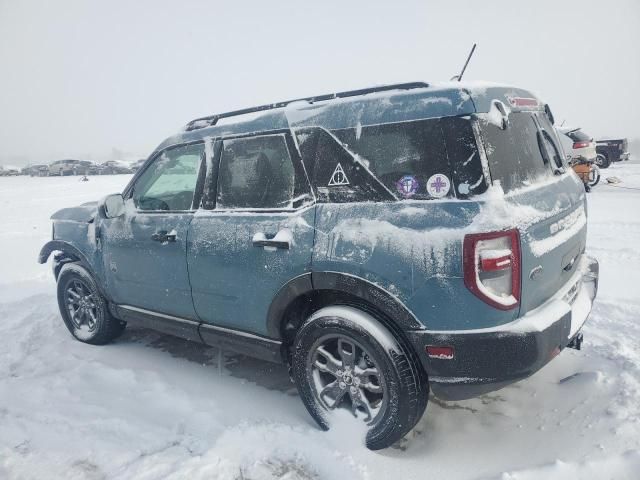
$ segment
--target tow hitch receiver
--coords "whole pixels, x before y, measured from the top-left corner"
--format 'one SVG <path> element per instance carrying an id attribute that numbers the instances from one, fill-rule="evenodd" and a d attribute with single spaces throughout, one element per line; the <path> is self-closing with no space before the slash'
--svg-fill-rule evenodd
<path id="1" fill-rule="evenodd" d="M 581 350 L 581 346 L 583 341 L 583 335 L 582 333 L 578 333 L 571 341 L 567 346 L 568 348 L 572 348 L 577 350 Z"/>

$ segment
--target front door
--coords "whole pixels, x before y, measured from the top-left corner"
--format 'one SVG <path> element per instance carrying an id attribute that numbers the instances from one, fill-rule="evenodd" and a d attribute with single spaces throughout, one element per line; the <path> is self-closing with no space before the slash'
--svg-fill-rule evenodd
<path id="1" fill-rule="evenodd" d="M 121 217 L 104 220 L 101 226 L 104 265 L 109 292 L 114 301 L 118 304 L 190 319 L 196 319 L 191 295 L 186 260 L 186 250 L 188 230 L 200 198 L 198 178 L 204 179 L 204 143 L 173 147 L 158 154 L 125 195 L 126 213 Z"/>
<path id="2" fill-rule="evenodd" d="M 187 255 L 194 304 L 198 316 L 206 323 L 267 336 L 266 319 L 270 304 L 281 287 L 295 277 L 310 271 L 314 233 L 313 229 L 315 210 L 306 173 L 289 133 L 276 134 L 223 139 L 216 146 L 217 157 L 214 161 L 214 173 L 211 180 L 212 208 L 200 210 L 194 217 L 190 227 Z"/>

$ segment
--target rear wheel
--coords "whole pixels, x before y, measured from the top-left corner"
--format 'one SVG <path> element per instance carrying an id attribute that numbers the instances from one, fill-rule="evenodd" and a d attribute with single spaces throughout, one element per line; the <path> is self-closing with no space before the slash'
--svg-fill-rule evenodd
<path id="1" fill-rule="evenodd" d="M 589 174 L 589 187 L 593 187 L 599 183 L 601 176 L 598 166 L 594 164 L 593 166 L 592 164 Z"/>
<path id="2" fill-rule="evenodd" d="M 333 306 L 320 309 L 301 327 L 295 339 L 292 363 L 293 376 L 304 404 L 311 415 L 324 430 L 329 429 L 332 421 L 337 421 L 330 413 L 336 410 L 346 410 L 369 427 L 365 441 L 368 447 L 375 450 L 388 447 L 408 433 L 423 415 L 428 400 L 428 386 L 425 374 L 413 365 L 410 357 L 395 337 L 379 322 L 365 312 L 346 306 Z"/>
<path id="3" fill-rule="evenodd" d="M 606 155 L 602 154 L 597 154 L 597 156 L 595 162 L 598 167 L 603 168 L 608 168 L 610 165 L 610 161 Z"/>
<path id="4" fill-rule="evenodd" d="M 116 338 L 124 331 L 126 324 L 112 316 L 108 308 L 106 300 L 100 293 L 94 280 L 89 272 L 83 267 L 76 263 L 66 263 L 62 268 L 58 277 L 57 289 L 58 303 L 63 320 L 68 329 L 75 338 L 83 342 L 96 345 L 105 344 Z"/>

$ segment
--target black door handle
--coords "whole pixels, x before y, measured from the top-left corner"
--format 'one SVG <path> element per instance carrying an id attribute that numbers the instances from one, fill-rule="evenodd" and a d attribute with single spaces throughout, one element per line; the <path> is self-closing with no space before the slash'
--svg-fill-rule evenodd
<path id="1" fill-rule="evenodd" d="M 254 240 L 253 245 L 257 247 L 272 247 L 280 249 L 289 249 L 290 245 L 288 241 L 272 240 L 264 239 L 266 240 Z"/>
<path id="2" fill-rule="evenodd" d="M 255 234 L 252 239 L 252 242 L 255 247 L 268 247 L 280 249 L 290 249 L 291 241 L 289 235 L 278 232 L 278 234 L 267 237 L 264 233 L 260 232 Z"/>
<path id="3" fill-rule="evenodd" d="M 151 237 L 153 241 L 157 241 L 163 243 L 171 242 L 175 242 L 177 238 L 177 235 L 174 230 L 168 233 L 165 229 L 154 233 Z"/>

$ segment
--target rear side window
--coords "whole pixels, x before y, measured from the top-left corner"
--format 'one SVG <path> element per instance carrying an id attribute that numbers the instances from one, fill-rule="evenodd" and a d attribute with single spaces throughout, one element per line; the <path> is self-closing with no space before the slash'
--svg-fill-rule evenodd
<path id="1" fill-rule="evenodd" d="M 536 123 L 531 113 L 527 112 L 512 112 L 509 116 L 509 126 L 504 130 L 482 118 L 479 121 L 490 169 L 492 180 L 499 181 L 505 192 L 521 187 L 530 185 L 553 175 L 547 160 L 543 155 L 542 139 Z"/>
<path id="2" fill-rule="evenodd" d="M 436 186 L 441 192 L 448 191 L 444 196 L 454 196 L 450 185 L 443 185 L 451 176 L 445 143 L 438 119 L 436 119 L 419 121 L 387 124 L 337 130 L 332 131 L 350 150 L 357 154 L 365 165 L 386 187 L 400 198 L 423 199 L 434 198 L 428 192 L 428 180 L 435 174 L 444 175 Z"/>
<path id="3" fill-rule="evenodd" d="M 295 172 L 293 163 L 289 153 L 284 135 L 264 136 L 223 140 L 218 179 L 217 198 L 216 203 L 218 208 L 269 208 L 274 209 L 291 208 L 295 189 Z"/>

